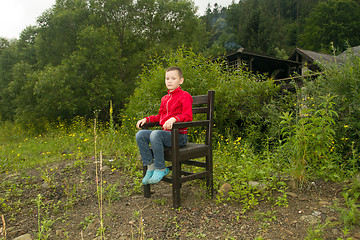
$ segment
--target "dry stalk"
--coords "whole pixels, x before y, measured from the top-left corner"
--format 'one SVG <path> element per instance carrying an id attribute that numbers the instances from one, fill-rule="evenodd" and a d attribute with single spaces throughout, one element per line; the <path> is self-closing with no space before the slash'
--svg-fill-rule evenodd
<path id="1" fill-rule="evenodd" d="M 144 240 L 145 238 L 145 234 L 144 230 L 143 219 L 142 210 L 140 210 L 140 214 L 139 227 L 139 240 Z"/>
<path id="2" fill-rule="evenodd" d="M 100 228 L 101 226 L 100 237 L 101 235 L 104 240 L 105 238 L 106 237 L 102 235 L 104 230 L 103 219 L 103 194 L 102 177 L 102 151 L 100 151 L 100 203 L 99 207 L 100 213 Z"/>
<path id="3" fill-rule="evenodd" d="M 3 214 L 2 216 L 3 228 L 4 236 L 4 240 L 6 240 L 6 224 L 5 219 Z M 2 231 L 1 234 L 2 235 L 3 235 Z"/>
<path id="4" fill-rule="evenodd" d="M 144 226 L 143 221 L 143 217 L 142 213 L 144 209 L 142 209 L 136 204 L 139 210 L 140 215 L 139 224 L 139 235 L 138 239 L 140 240 L 144 240 L 145 238 Z"/>
<path id="5" fill-rule="evenodd" d="M 97 152 L 97 133 L 96 129 L 97 125 L 97 116 L 95 116 L 94 123 L 94 151 L 95 157 L 94 155 L 96 170 L 96 178 L 97 192 L 100 216 L 100 240 L 105 239 L 104 233 L 103 220 L 103 196 L 102 191 L 103 193 L 102 182 L 102 153 L 100 150 L 100 156 L 99 167 L 98 169 Z M 99 171 L 100 169 L 100 180 L 99 177 L 98 171 Z"/>
<path id="6" fill-rule="evenodd" d="M 94 157 L 96 169 L 96 183 L 98 187 L 98 171 L 97 166 L 98 168 L 97 163 L 97 134 L 96 129 L 97 123 L 97 119 L 95 116 L 94 123 L 94 130 L 93 128 L 94 132 Z"/>

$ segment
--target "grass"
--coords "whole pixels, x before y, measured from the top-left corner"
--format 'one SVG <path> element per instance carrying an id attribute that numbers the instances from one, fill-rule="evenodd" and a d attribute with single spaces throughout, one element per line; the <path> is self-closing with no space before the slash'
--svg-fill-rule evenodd
<path id="1" fill-rule="evenodd" d="M 87 178 L 86 166 L 92 162 L 104 161 L 97 167 L 98 177 L 98 184 L 97 190 L 99 205 L 99 213 L 90 213 L 100 219 L 99 235 L 106 236 L 106 228 L 103 224 L 103 204 L 110 205 L 122 196 L 128 196 L 135 192 L 140 192 L 141 186 L 140 181 L 142 174 L 137 147 L 133 137 L 117 128 L 105 124 L 94 127 L 92 122 L 77 117 L 71 124 L 61 124 L 47 125 L 47 132 L 40 134 L 24 130 L 13 123 L 3 123 L 0 127 L 0 173 L 6 177 L 11 175 L 21 179 L 22 185 L 6 179 L 0 183 L 0 208 L 2 213 L 12 213 L 13 218 L 8 216 L 7 222 L 12 222 L 24 203 L 11 201 L 11 199 L 22 196 L 26 191 L 37 188 L 33 183 L 33 177 L 23 174 L 30 169 L 37 169 L 40 177 L 51 191 L 58 191 L 59 187 L 66 197 L 66 202 L 53 202 L 45 206 L 40 195 L 30 200 L 37 205 L 38 212 L 38 238 L 46 239 L 51 228 L 56 221 L 66 221 L 66 216 L 56 219 L 49 217 L 64 208 L 71 212 L 77 203 L 89 197 L 92 193 L 87 190 L 90 184 Z M 219 189 L 223 183 L 228 183 L 233 187 L 228 195 L 223 197 L 218 194 L 217 203 L 236 202 L 241 203 L 242 208 L 239 214 L 254 208 L 262 201 L 270 202 L 274 206 L 288 207 L 287 192 L 288 185 L 284 182 L 289 175 L 283 170 L 290 166 L 285 164 L 280 151 L 255 153 L 245 140 L 240 138 L 234 139 L 215 134 L 214 139 L 214 181 L 215 189 Z M 359 185 L 356 181 L 347 191 L 346 205 L 337 205 L 337 209 L 340 213 L 344 225 L 347 229 L 359 224 L 358 211 L 358 197 L 357 190 Z M 80 170 L 79 183 L 74 185 L 64 179 L 61 186 L 57 186 L 55 179 L 58 170 L 56 165 L 66 160 L 72 160 L 73 165 L 67 167 L 66 171 Z M 124 183 L 121 191 L 118 183 L 106 183 L 102 178 L 100 169 L 101 165 L 107 165 L 114 172 L 118 171 L 125 172 L 129 177 L 128 181 Z M 274 214 L 270 212 L 257 214 L 266 229 Z M 85 217 L 84 221 L 79 221 L 81 226 L 86 227 L 95 217 Z M 133 230 L 143 236 L 143 226 L 135 226 Z M 250 186 L 249 181 L 255 181 L 260 184 L 254 186 Z M 308 234 L 317 234 L 318 230 L 313 228 Z M 191 139 L 197 141 L 201 139 L 201 133 L 196 133 L 197 139 Z M 163 200 L 158 200 L 157 205 L 164 205 Z M 353 158 L 358 159 L 357 153 L 353 152 Z M 3 219 L 3 228 L 5 229 L 5 219 Z"/>
<path id="2" fill-rule="evenodd" d="M 55 214 L 61 209 L 66 209 L 71 212 L 77 203 L 89 197 L 92 193 L 88 191 L 89 187 L 89 182 L 85 168 L 89 161 L 97 162 L 97 189 L 99 205 L 100 227 L 97 231 L 104 240 L 105 228 L 103 224 L 103 200 L 110 204 L 118 199 L 119 190 L 117 184 L 107 184 L 102 178 L 102 164 L 110 167 L 112 172 L 117 170 L 130 171 L 131 183 L 137 176 L 141 176 L 136 169 L 140 163 L 135 164 L 135 147 L 132 140 L 127 147 L 124 143 L 125 136 L 117 133 L 108 131 L 107 125 L 100 125 L 91 127 L 91 122 L 87 122 L 83 119 L 77 118 L 70 124 L 63 124 L 47 125 L 47 133 L 37 134 L 31 131 L 25 131 L 13 123 L 3 123 L 0 127 L 0 172 L 8 181 L 2 181 L 0 185 L 1 196 L 0 201 L 0 212 L 6 214 L 11 212 L 13 217 L 7 217 L 7 221 L 15 221 L 16 212 L 20 211 L 24 204 L 36 204 L 38 211 L 38 239 L 47 239 L 49 231 L 56 220 L 48 217 Z M 60 191 L 65 197 L 66 201 L 52 202 L 46 205 L 42 202 L 43 196 L 39 195 L 28 202 L 14 202 L 13 199 L 22 197 L 23 191 L 45 187 L 50 192 L 56 194 Z M 81 182 L 74 184 L 66 178 L 56 181 L 55 177 L 58 172 L 57 165 L 64 161 L 73 163 L 64 169 L 70 173 L 75 169 L 82 173 L 78 176 Z M 27 176 L 26 172 L 32 169 L 38 171 L 38 176 L 43 182 L 42 186 L 32 184 L 33 177 Z M 128 189 L 122 195 L 128 195 L 139 189 L 138 185 L 124 188 Z M 94 150 L 94 146 L 100 149 L 100 155 Z M 59 218 L 66 222 L 66 216 Z M 94 135 L 95 128 L 99 131 Z M 16 180 L 23 183 L 19 185 Z M 4 232 L 5 230 L 5 218 L 4 220 Z M 130 186 L 126 181 L 125 185 Z"/>
<path id="3" fill-rule="evenodd" d="M 94 135 L 91 121 L 87 123 L 84 119 L 76 118 L 70 125 L 60 124 L 49 126 L 46 133 L 36 134 L 21 129 L 16 124 L 10 123 L 0 125 L 0 167 L 2 172 L 8 171 L 12 172 L 29 168 L 38 167 L 45 164 L 54 163 L 64 160 L 80 160 L 94 157 Z M 102 150 L 103 156 L 109 159 L 121 159 L 129 154 L 133 158 L 136 154 L 136 148 L 133 141 L 125 136 L 117 133 L 115 137 L 111 136 L 105 127 L 100 125 L 97 143 L 97 147 Z M 109 145 L 110 137 L 112 141 Z"/>

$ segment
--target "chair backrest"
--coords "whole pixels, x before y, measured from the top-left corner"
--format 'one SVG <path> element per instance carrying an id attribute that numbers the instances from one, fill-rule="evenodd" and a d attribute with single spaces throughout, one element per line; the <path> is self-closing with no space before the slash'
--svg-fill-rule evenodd
<path id="1" fill-rule="evenodd" d="M 206 114 L 206 121 L 208 121 L 208 123 L 206 129 L 206 133 L 205 144 L 208 145 L 212 145 L 213 124 L 214 122 L 214 109 L 215 91 L 213 90 L 209 90 L 207 95 L 201 95 L 193 96 L 193 115 L 202 114 Z"/>

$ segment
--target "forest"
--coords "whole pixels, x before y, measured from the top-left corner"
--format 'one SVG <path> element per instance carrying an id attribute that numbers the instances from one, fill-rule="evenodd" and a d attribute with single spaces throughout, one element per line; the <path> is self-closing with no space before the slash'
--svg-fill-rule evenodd
<path id="1" fill-rule="evenodd" d="M 313 0 L 243 0 L 232 4 L 225 8 L 217 5 L 210 6 L 202 16 L 198 16 L 193 2 L 188 0 L 175 1 L 169 0 L 158 1 L 152 0 L 131 1 L 103 0 L 58 0 L 54 6 L 38 17 L 36 25 L 25 28 L 18 39 L 10 39 L 0 38 L 0 117 L 1 121 L 15 120 L 24 124 L 35 124 L 44 120 L 53 121 L 60 119 L 66 120 L 78 116 L 92 117 L 94 110 L 108 110 L 108 101 L 112 101 L 115 107 L 116 115 L 123 109 L 127 98 L 134 92 L 136 79 L 143 69 L 154 56 L 167 56 L 180 47 L 187 47 L 211 59 L 236 50 L 241 47 L 267 55 L 285 58 L 296 47 L 321 52 L 332 53 L 331 42 L 339 54 L 350 46 L 360 45 L 360 3 L 354 0 L 333 0 L 329 1 Z"/>

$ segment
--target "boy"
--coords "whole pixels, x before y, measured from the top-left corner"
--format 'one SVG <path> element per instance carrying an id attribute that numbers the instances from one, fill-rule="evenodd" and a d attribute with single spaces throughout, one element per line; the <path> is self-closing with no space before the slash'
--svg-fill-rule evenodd
<path id="1" fill-rule="evenodd" d="M 180 86 L 184 80 L 182 70 L 177 67 L 171 67 L 166 70 L 165 79 L 165 83 L 168 90 L 168 94 L 162 97 L 158 115 L 149 116 L 138 121 L 136 125 L 139 130 L 146 122 L 159 122 L 163 129 L 164 130 L 141 130 L 137 132 L 136 139 L 144 166 L 147 166 L 147 171 L 142 181 L 143 185 L 157 183 L 161 181 L 163 177 L 169 173 L 169 169 L 165 167 L 164 150 L 164 146 L 171 147 L 171 131 L 172 127 L 175 122 L 187 122 L 192 121 L 192 96 L 187 92 L 182 90 Z M 187 142 L 187 128 L 183 129 L 179 129 L 179 145 L 184 146 Z M 149 146 L 150 142 L 153 151 L 153 155 Z"/>

